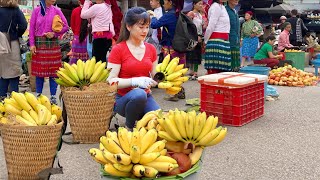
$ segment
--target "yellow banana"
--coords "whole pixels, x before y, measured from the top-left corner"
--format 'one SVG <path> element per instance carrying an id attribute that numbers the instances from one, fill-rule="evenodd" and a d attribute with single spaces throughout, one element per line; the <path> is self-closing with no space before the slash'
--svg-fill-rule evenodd
<path id="1" fill-rule="evenodd" d="M 28 111 L 32 110 L 32 108 L 26 100 L 21 96 L 25 96 L 24 95 L 20 95 L 19 93 L 13 91 L 11 95 L 12 97 L 18 104 L 21 108 L 28 112 Z"/>
<path id="2" fill-rule="evenodd" d="M 181 77 L 178 77 L 172 80 L 172 81 L 176 82 L 174 81 L 180 81 L 185 82 L 189 80 L 189 77 L 185 76 Z"/>
<path id="3" fill-rule="evenodd" d="M 38 115 L 38 121 L 40 124 L 38 125 L 44 125 L 46 124 L 49 111 L 48 110 L 44 105 L 40 104 L 37 105 Z"/>
<path id="4" fill-rule="evenodd" d="M 6 112 L 13 115 L 21 115 L 21 111 L 15 107 L 11 104 L 6 103 L 4 104 L 5 112 Z"/>
<path id="5" fill-rule="evenodd" d="M 136 127 L 138 129 L 140 129 L 142 127 L 146 127 L 146 126 L 150 120 L 156 118 L 157 116 L 155 114 L 152 113 L 144 115 L 142 119 L 137 122 Z"/>
<path id="6" fill-rule="evenodd" d="M 31 114 L 29 114 L 24 110 L 21 111 L 21 116 L 28 121 L 32 123 L 38 124 L 37 123 L 30 115 Z"/>
<path id="7" fill-rule="evenodd" d="M 188 118 L 186 122 L 186 131 L 188 139 L 191 140 L 193 136 L 194 120 L 196 118 L 196 114 L 195 111 L 190 111 L 192 112 L 188 112 Z"/>
<path id="8" fill-rule="evenodd" d="M 72 66 L 71 64 L 72 68 L 76 70 L 77 73 L 77 68 L 78 68 L 76 64 L 72 64 Z"/>
<path id="9" fill-rule="evenodd" d="M 177 66 L 174 70 L 174 72 L 180 71 L 180 70 L 184 68 L 184 64 L 181 64 Z"/>
<path id="10" fill-rule="evenodd" d="M 183 81 L 172 81 L 170 82 L 173 86 L 177 87 L 181 86 L 183 83 Z"/>
<path id="11" fill-rule="evenodd" d="M 214 117 L 213 126 L 212 124 L 211 130 L 215 129 L 218 123 L 218 117 L 216 117 L 218 116 Z"/>
<path id="12" fill-rule="evenodd" d="M 144 165 L 145 164 L 152 162 L 156 159 L 161 156 L 160 152 L 153 152 L 151 153 L 141 154 L 139 163 Z"/>
<path id="13" fill-rule="evenodd" d="M 205 122 L 205 124 L 200 134 L 197 138 L 196 141 L 199 141 L 200 140 L 211 131 L 213 125 L 215 120 L 214 116 L 209 116 Z"/>
<path id="14" fill-rule="evenodd" d="M 128 138 L 128 131 L 127 129 L 123 127 L 119 127 L 118 132 L 118 136 L 119 142 L 122 148 L 126 154 L 130 154 L 130 146 Z"/>
<path id="15" fill-rule="evenodd" d="M 139 162 L 140 160 L 140 155 L 141 157 L 140 151 L 140 147 L 136 146 L 137 145 L 132 145 L 130 151 L 130 155 L 132 163 L 136 163 L 135 164 Z"/>
<path id="16" fill-rule="evenodd" d="M 191 165 L 193 165 L 197 163 L 200 159 L 204 148 L 200 146 L 199 146 L 195 147 L 195 148 L 193 152 L 189 154 L 189 158 L 191 159 Z"/>
<path id="17" fill-rule="evenodd" d="M 101 150 L 95 148 L 91 148 L 90 150 L 89 148 L 89 153 L 95 161 L 103 165 L 107 164 L 108 162 L 109 164 L 109 161 L 105 159 L 103 155 Z"/>
<path id="18" fill-rule="evenodd" d="M 159 131 L 163 131 L 164 130 L 159 123 L 156 127 L 156 130 Z"/>
<path id="19" fill-rule="evenodd" d="M 65 62 L 64 63 L 64 67 L 67 71 L 67 73 L 66 73 L 73 81 L 77 83 L 78 81 L 79 83 L 79 78 L 77 74 L 77 71 L 69 64 Z"/>
<path id="20" fill-rule="evenodd" d="M 57 124 L 58 120 L 57 121 L 57 117 L 54 113 L 54 116 L 53 114 L 47 124 L 49 126 Z"/>
<path id="21" fill-rule="evenodd" d="M 30 116 L 32 117 L 37 124 L 37 125 L 41 125 L 41 123 L 39 121 L 38 115 L 36 111 L 32 110 L 30 111 L 29 112 Z"/>
<path id="22" fill-rule="evenodd" d="M 6 112 L 5 111 L 5 110 L 4 106 L 2 102 L 0 102 L 0 113 Z"/>
<path id="23" fill-rule="evenodd" d="M 99 75 L 101 75 L 106 66 L 106 62 L 105 62 L 101 64 L 97 67 L 97 68 L 93 74 L 90 79 L 90 83 L 94 83 L 97 82 L 98 78 L 99 80 Z"/>
<path id="24" fill-rule="evenodd" d="M 87 74 L 85 74 L 86 79 L 90 80 L 91 76 L 92 77 L 94 70 L 94 66 L 95 68 L 96 60 L 94 56 L 91 60 L 89 65 L 88 68 Z"/>
<path id="25" fill-rule="evenodd" d="M 89 65 L 91 64 L 91 60 L 87 60 L 84 64 L 84 79 L 88 79 L 87 76 L 89 75 L 87 75 L 89 72 L 89 68 L 90 70 Z"/>
<path id="26" fill-rule="evenodd" d="M 144 165 L 145 169 L 145 174 L 144 172 L 145 177 L 151 178 L 155 178 L 159 172 L 154 168 L 153 167 L 145 166 Z"/>
<path id="27" fill-rule="evenodd" d="M 107 150 L 105 149 L 106 150 L 101 150 L 102 152 L 103 157 L 111 163 L 113 164 L 117 164 L 119 162 L 115 159 L 114 155 L 115 154 L 113 154 Z"/>
<path id="28" fill-rule="evenodd" d="M 79 59 L 77 62 L 77 75 L 79 78 L 79 80 L 83 80 L 84 78 L 84 62 L 83 61 Z"/>
<path id="29" fill-rule="evenodd" d="M 166 156 L 167 154 L 167 149 L 164 149 L 160 151 L 160 153 L 162 156 Z"/>
<path id="30" fill-rule="evenodd" d="M 33 123 L 25 119 L 19 115 L 16 115 L 16 120 L 19 124 L 23 125 L 32 126 L 37 126 L 37 124 L 35 123 Z"/>
<path id="31" fill-rule="evenodd" d="M 104 165 L 104 171 L 113 176 L 122 177 L 130 177 L 131 175 L 131 173 L 125 172 L 120 171 L 115 168 L 114 168 L 112 164 L 107 163 L 107 164 Z"/>
<path id="32" fill-rule="evenodd" d="M 102 61 L 97 61 L 99 62 L 96 62 L 94 69 L 95 72 L 102 63 Z"/>
<path id="33" fill-rule="evenodd" d="M 182 88 L 180 87 L 172 87 L 168 88 L 169 91 L 180 92 Z"/>
<path id="34" fill-rule="evenodd" d="M 147 131 L 145 127 L 141 127 L 139 131 L 140 137 L 141 139 L 146 135 Z"/>
<path id="35" fill-rule="evenodd" d="M 147 149 L 145 153 L 148 154 L 146 153 L 158 152 L 162 151 L 165 147 L 165 143 L 168 141 L 164 140 L 160 140 L 162 141 L 158 141 L 154 143 Z"/>
<path id="36" fill-rule="evenodd" d="M 32 106 L 33 110 L 37 111 L 35 110 L 37 110 L 36 107 L 38 103 L 39 105 L 39 102 L 35 96 L 31 93 L 27 92 L 24 93 L 26 94 L 24 94 L 29 104 Z"/>
<path id="37" fill-rule="evenodd" d="M 124 165 L 128 165 L 131 164 L 131 157 L 129 155 L 122 153 L 118 153 L 120 154 L 115 154 L 113 155 L 114 157 L 118 162 L 119 163 Z"/>
<path id="38" fill-rule="evenodd" d="M 156 72 L 160 72 L 161 70 L 161 64 L 163 63 L 161 63 L 157 65 L 156 68 Z"/>
<path id="39" fill-rule="evenodd" d="M 16 99 L 10 98 L 5 98 L 4 100 L 4 104 L 10 104 L 14 107 L 20 111 L 22 110 L 22 107 L 14 100 Z"/>
<path id="40" fill-rule="evenodd" d="M 47 110 L 46 116 L 46 120 L 43 125 L 47 125 L 50 120 L 51 120 L 52 116 L 51 111 Z"/>
<path id="41" fill-rule="evenodd" d="M 100 141 L 109 152 L 116 154 L 120 153 L 124 153 L 124 152 L 118 143 L 116 143 L 113 139 L 105 137 L 106 136 L 102 136 L 100 139 Z"/>
<path id="42" fill-rule="evenodd" d="M 160 172 L 169 172 L 178 167 L 178 164 L 174 164 L 167 162 L 151 162 L 144 165 L 152 167 L 154 168 Z"/>
<path id="43" fill-rule="evenodd" d="M 182 115 L 180 111 L 176 109 L 174 113 L 175 122 L 178 130 L 181 135 L 181 137 L 185 139 L 186 141 L 187 137 L 185 126 L 185 121 L 187 120 L 183 119 Z"/>
<path id="44" fill-rule="evenodd" d="M 166 132 L 164 131 L 159 131 L 158 134 L 158 136 L 168 141 L 179 141 L 173 137 Z"/>
<path id="45" fill-rule="evenodd" d="M 117 136 L 118 136 L 116 132 L 107 131 L 106 133 L 106 137 L 109 138 L 110 138 L 116 142 L 116 143 L 120 145 L 120 144 L 119 140 Z"/>
<path id="46" fill-rule="evenodd" d="M 155 129 L 158 124 L 157 120 L 153 119 L 149 121 L 147 125 L 147 128 L 148 130 Z"/>
<path id="47" fill-rule="evenodd" d="M 227 128 L 222 128 L 219 134 L 213 141 L 209 142 L 206 146 L 212 146 L 217 144 L 221 142 L 225 137 L 227 133 Z"/>
<path id="48" fill-rule="evenodd" d="M 193 135 L 192 139 L 196 140 L 199 135 L 200 134 L 202 129 L 205 122 L 203 119 L 203 117 L 202 113 L 199 113 L 194 120 L 195 120 L 194 122 Z"/>
<path id="49" fill-rule="evenodd" d="M 177 161 L 174 159 L 168 156 L 162 156 L 164 155 L 160 156 L 156 159 L 155 158 L 154 162 L 168 162 L 173 164 L 177 164 Z"/>
<path id="50" fill-rule="evenodd" d="M 173 58 L 169 63 L 165 71 L 165 73 L 169 75 L 173 73 L 175 68 L 176 68 L 179 63 L 179 58 Z"/>
<path id="51" fill-rule="evenodd" d="M 0 124 L 9 124 L 9 120 L 5 117 L 1 117 L 0 120 Z"/>
<path id="52" fill-rule="evenodd" d="M 144 153 L 150 146 L 156 142 L 157 138 L 157 130 L 154 128 L 151 129 L 150 128 L 142 138 L 141 141 L 142 142 L 144 143 L 141 143 L 141 153 Z"/>
<path id="53" fill-rule="evenodd" d="M 113 164 L 113 167 L 118 170 L 123 172 L 127 172 L 128 173 L 132 171 L 133 165 L 133 164 L 126 165 L 118 164 Z"/>
<path id="54" fill-rule="evenodd" d="M 43 105 L 51 112 L 52 111 L 51 106 L 51 105 L 50 101 L 48 97 L 42 94 L 41 94 L 38 99 L 42 105 Z"/>
<path id="55" fill-rule="evenodd" d="M 145 170 L 144 166 L 140 165 L 134 165 L 132 171 L 133 175 L 137 177 L 141 177 L 144 176 L 145 172 Z"/>
<path id="56" fill-rule="evenodd" d="M 171 81 L 177 78 L 178 77 L 182 76 L 184 74 L 182 72 L 178 71 L 179 72 L 175 72 L 167 76 L 166 79 L 167 81 Z"/>
<path id="57" fill-rule="evenodd" d="M 67 83 L 61 79 L 59 78 L 55 78 L 55 81 L 58 85 L 68 87 L 73 86 Z"/>
<path id="58" fill-rule="evenodd" d="M 170 60 L 170 54 L 169 54 L 163 59 L 163 63 L 162 61 L 160 69 L 161 72 L 165 72 L 165 70 Z"/>
<path id="59" fill-rule="evenodd" d="M 135 146 L 139 147 L 139 151 L 141 151 L 141 144 L 140 131 L 139 133 L 138 129 L 134 128 L 133 131 L 131 140 L 131 144 L 129 145 L 134 146 Z"/>
<path id="60" fill-rule="evenodd" d="M 188 68 L 184 68 L 178 71 L 179 72 L 183 73 L 181 74 L 184 75 L 188 72 Z"/>
<path id="61" fill-rule="evenodd" d="M 181 136 L 181 134 L 179 132 L 174 120 L 174 115 L 169 115 L 169 118 L 166 118 L 164 122 L 164 128 L 168 134 L 170 134 L 171 137 L 174 137 L 174 139 L 181 140 L 181 141 L 185 141 Z"/>
<path id="62" fill-rule="evenodd" d="M 132 134 L 131 130 L 130 132 L 129 130 L 127 136 L 128 134 L 128 141 L 130 146 L 131 146 Z"/>
<path id="63" fill-rule="evenodd" d="M 98 80 L 95 82 L 101 82 L 106 81 L 107 77 L 108 78 L 110 71 L 106 69 L 104 69 L 101 74 L 99 78 L 98 76 Z"/>
<path id="64" fill-rule="evenodd" d="M 54 104 L 52 104 L 51 109 L 51 113 L 56 115 L 58 120 L 60 120 L 60 119 L 62 115 L 62 109 L 58 106 Z"/>
<path id="65" fill-rule="evenodd" d="M 102 151 L 106 150 L 103 144 L 100 142 L 99 145 L 99 149 Z"/>
<path id="66" fill-rule="evenodd" d="M 170 95 L 174 95 L 178 94 L 181 90 L 179 90 L 179 89 L 174 91 L 167 89 L 165 89 L 165 93 Z"/>
<path id="67" fill-rule="evenodd" d="M 68 75 L 60 71 L 57 71 L 57 76 L 61 79 L 66 83 L 70 85 L 71 86 L 75 86 L 78 84 L 76 82 L 71 79 Z"/>
<path id="68" fill-rule="evenodd" d="M 210 132 L 196 143 L 196 145 L 200 145 L 205 146 L 209 143 L 213 141 L 219 134 L 222 128 L 223 127 L 219 127 L 215 129 L 210 131 Z"/>
<path id="69" fill-rule="evenodd" d="M 163 81 L 165 82 L 161 82 L 158 84 L 158 88 L 162 89 L 166 89 L 171 87 L 174 85 L 172 83 L 168 81 Z"/>

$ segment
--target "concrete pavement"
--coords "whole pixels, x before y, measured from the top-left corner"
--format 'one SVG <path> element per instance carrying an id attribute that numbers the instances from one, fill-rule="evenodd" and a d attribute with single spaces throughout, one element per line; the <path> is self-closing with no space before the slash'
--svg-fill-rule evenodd
<path id="1" fill-rule="evenodd" d="M 232 180 L 301 180 L 310 179 L 315 180 L 320 179 L 320 159 L 319 155 L 320 143 L 320 117 L 317 115 L 320 109 L 320 86 L 302 88 L 288 87 L 276 87 L 280 94 L 280 100 L 265 103 L 265 113 L 263 117 L 242 127 L 229 127 L 226 139 L 221 144 L 206 149 L 200 180 L 211 180 L 215 179 Z M 61 165 L 64 167 L 64 174 L 51 176 L 53 180 L 96 180 L 100 179 L 99 172 L 99 165 L 93 161 L 88 153 L 88 149 L 94 147 L 98 147 L 98 144 L 88 144 L 70 145 L 64 144 L 59 156 Z M 163 100 L 163 91 L 159 89 L 155 89 L 153 93 L 156 100 L 164 110 L 176 108 L 185 109 L 185 101 L 181 100 L 178 102 L 168 102 Z M 200 85 L 195 81 L 189 81 L 184 85 L 186 90 L 187 99 L 199 97 Z M 5 163 L 3 151 L 2 140 L 0 140 L 0 179 L 7 179 Z M 71 136 L 65 136 L 64 139 L 71 141 Z"/>

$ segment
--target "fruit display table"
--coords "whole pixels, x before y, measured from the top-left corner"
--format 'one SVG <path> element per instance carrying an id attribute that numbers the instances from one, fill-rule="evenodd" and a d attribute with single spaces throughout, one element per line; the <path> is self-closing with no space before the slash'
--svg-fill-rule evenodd
<path id="1" fill-rule="evenodd" d="M 304 70 L 305 64 L 305 52 L 285 52 L 286 61 L 287 60 L 291 60 L 293 64 L 292 65 L 292 66 L 298 68 L 296 69 Z"/>

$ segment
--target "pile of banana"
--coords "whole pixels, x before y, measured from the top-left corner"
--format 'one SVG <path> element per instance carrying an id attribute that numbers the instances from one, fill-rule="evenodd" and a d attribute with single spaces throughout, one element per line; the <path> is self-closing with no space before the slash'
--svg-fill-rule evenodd
<path id="1" fill-rule="evenodd" d="M 120 127 L 117 132 L 113 132 L 107 131 L 105 136 L 100 137 L 100 145 L 99 149 L 95 148 L 92 148 L 88 151 L 94 160 L 104 166 L 104 171 L 112 176 L 125 177 L 139 178 L 143 177 L 154 178 L 160 173 L 167 173 L 178 167 L 177 161 L 170 157 L 166 156 L 167 152 L 165 148 L 166 140 L 157 141 L 158 134 L 155 129 L 147 130 L 143 127 L 139 130 L 135 128 L 130 132 L 125 128 Z"/>
<path id="2" fill-rule="evenodd" d="M 94 83 L 101 82 L 105 82 L 108 77 L 111 70 L 112 69 L 106 69 L 106 62 L 101 63 L 103 62 L 100 61 L 96 63 L 96 60 L 94 56 L 91 60 L 87 60 L 86 62 L 81 61 L 83 60 L 78 60 L 76 64 L 71 65 L 65 62 L 63 68 L 60 68 L 57 72 L 57 74 L 58 78 L 54 80 L 59 84 L 59 85 L 67 87 L 79 87 L 82 89 L 83 86 L 87 86 Z"/>
<path id="3" fill-rule="evenodd" d="M 163 62 L 157 65 L 156 70 L 158 73 L 154 77 L 162 82 L 159 82 L 158 87 L 159 88 L 165 89 L 166 93 L 172 95 L 174 95 L 181 91 L 181 85 L 189 79 L 187 76 L 183 76 L 188 72 L 188 68 L 184 68 L 184 64 L 179 64 L 179 58 L 174 58 L 170 61 L 170 55 L 168 55 L 164 58 Z"/>
<path id="4" fill-rule="evenodd" d="M 191 143 L 196 146 L 212 146 L 217 144 L 221 142 L 225 137 L 227 133 L 227 128 L 219 127 L 216 128 L 218 122 L 218 118 L 213 116 L 207 117 L 205 112 L 200 113 L 197 115 L 195 111 L 187 112 L 176 110 L 170 110 L 169 113 L 165 114 L 158 110 L 147 113 L 141 120 L 137 122 L 136 128 L 147 127 L 151 120 L 157 120 L 158 124 L 156 128 L 158 131 L 158 136 L 168 141 L 174 141 L 172 142 L 181 141 L 187 143 Z"/>
<path id="5" fill-rule="evenodd" d="M 59 106 L 55 105 L 51 105 L 50 101 L 45 95 L 40 95 L 38 99 L 32 94 L 28 92 L 23 93 L 12 92 L 11 97 L 4 99 L 4 103 L 0 103 L 0 123 L 5 124 L 16 125 L 31 126 L 50 125 L 54 125 L 60 122 L 60 119 L 62 114 L 62 110 Z"/>

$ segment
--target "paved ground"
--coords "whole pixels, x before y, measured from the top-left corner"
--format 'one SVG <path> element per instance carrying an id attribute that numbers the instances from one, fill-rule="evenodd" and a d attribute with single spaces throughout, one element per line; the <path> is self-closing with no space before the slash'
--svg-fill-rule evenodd
<path id="1" fill-rule="evenodd" d="M 297 88 L 281 87 L 277 87 L 280 94 L 280 100 L 265 103 L 265 115 L 261 118 L 253 122 L 242 127 L 229 127 L 228 135 L 222 143 L 214 147 L 207 148 L 202 169 L 200 176 L 201 180 L 207 179 L 240 180 L 301 180 L 310 179 L 315 180 L 320 179 L 320 159 L 319 155 L 320 143 L 320 121 L 318 114 L 320 107 L 320 86 L 315 87 Z M 60 156 L 60 161 L 64 169 L 64 175 L 56 175 L 51 178 L 54 180 L 96 180 L 100 179 L 99 172 L 99 165 L 91 160 L 91 158 L 87 152 L 91 147 L 98 147 L 98 144 L 90 144 L 70 145 L 64 144 Z M 165 110 L 176 108 L 186 109 L 185 101 L 173 102 L 167 102 L 162 99 L 163 95 L 161 90 L 155 88 L 154 93 L 154 97 Z M 185 83 L 187 98 L 192 98 L 199 97 L 199 84 L 194 81 Z M 0 139 L 0 179 L 7 179 L 2 143 Z M 71 140 L 67 135 L 64 139 Z"/>

